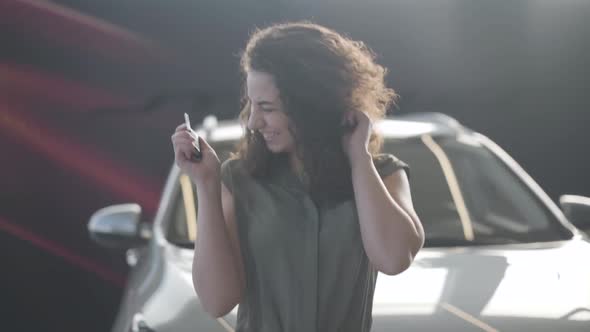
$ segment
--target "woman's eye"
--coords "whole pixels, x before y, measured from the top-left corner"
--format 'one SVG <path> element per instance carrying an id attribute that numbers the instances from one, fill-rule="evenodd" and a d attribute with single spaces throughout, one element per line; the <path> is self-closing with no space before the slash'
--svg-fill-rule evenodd
<path id="1" fill-rule="evenodd" d="M 263 108 L 261 109 L 265 112 L 271 112 L 274 110 L 270 108 Z"/>

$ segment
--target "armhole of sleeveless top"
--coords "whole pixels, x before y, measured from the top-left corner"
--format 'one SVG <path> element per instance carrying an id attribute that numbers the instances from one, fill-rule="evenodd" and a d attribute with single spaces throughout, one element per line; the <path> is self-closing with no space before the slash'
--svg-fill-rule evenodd
<path id="1" fill-rule="evenodd" d="M 376 168 L 378 172 L 382 179 L 392 174 L 398 170 L 402 169 L 405 171 L 408 178 L 410 177 L 410 171 L 409 165 L 399 159 L 391 154 L 379 154 L 374 157 L 373 161 Z"/>
<path id="2" fill-rule="evenodd" d="M 232 159 L 227 159 L 222 163 L 220 172 L 221 174 L 221 178 L 222 182 L 231 193 L 233 194 L 234 191 L 232 171 L 232 166 L 236 160 Z"/>

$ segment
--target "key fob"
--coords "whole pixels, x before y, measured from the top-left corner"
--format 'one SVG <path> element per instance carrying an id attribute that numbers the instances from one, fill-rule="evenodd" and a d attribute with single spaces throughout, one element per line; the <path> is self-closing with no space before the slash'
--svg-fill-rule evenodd
<path id="1" fill-rule="evenodd" d="M 192 128 L 190 121 L 189 115 L 186 113 L 184 113 L 185 124 L 188 131 L 194 136 L 196 141 L 192 143 L 195 148 L 195 150 L 191 155 L 191 160 L 196 161 L 200 161 L 202 158 L 201 145 L 199 136 Z"/>

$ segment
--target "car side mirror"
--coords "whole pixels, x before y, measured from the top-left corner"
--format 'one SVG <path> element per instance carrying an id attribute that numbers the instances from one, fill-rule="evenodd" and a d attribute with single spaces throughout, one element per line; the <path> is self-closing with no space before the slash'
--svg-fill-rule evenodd
<path id="1" fill-rule="evenodd" d="M 88 226 L 90 237 L 97 243 L 106 247 L 127 249 L 141 246 L 147 243 L 151 237 L 152 232 L 150 224 L 140 223 L 141 213 L 141 207 L 137 204 L 133 203 L 108 206 L 97 211 L 91 216 Z"/>
<path id="2" fill-rule="evenodd" d="M 563 212 L 569 221 L 573 223 L 576 227 L 585 232 L 590 234 L 590 198 L 582 196 L 574 195 L 562 195 L 559 199 L 560 204 Z"/>

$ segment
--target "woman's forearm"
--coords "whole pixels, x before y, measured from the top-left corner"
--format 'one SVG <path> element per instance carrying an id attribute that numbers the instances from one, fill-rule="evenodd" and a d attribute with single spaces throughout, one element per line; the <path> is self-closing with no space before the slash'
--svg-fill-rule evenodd
<path id="1" fill-rule="evenodd" d="M 237 266 L 224 218 L 221 200 L 221 183 L 216 183 L 197 185 L 198 209 L 197 217 L 198 225 L 192 273 L 194 286 L 204 310 L 216 318 L 225 315 L 238 303 L 241 296 L 241 289 Z"/>
<path id="2" fill-rule="evenodd" d="M 366 252 L 373 266 L 384 273 L 392 275 L 404 271 L 411 263 L 416 253 L 423 244 L 423 236 L 410 215 L 393 199 L 384 183 L 381 179 L 372 161 L 371 157 L 368 153 L 366 157 L 359 159 L 351 164 L 353 184 L 363 244 Z"/>

